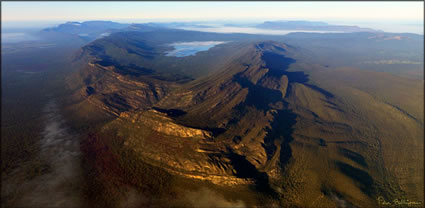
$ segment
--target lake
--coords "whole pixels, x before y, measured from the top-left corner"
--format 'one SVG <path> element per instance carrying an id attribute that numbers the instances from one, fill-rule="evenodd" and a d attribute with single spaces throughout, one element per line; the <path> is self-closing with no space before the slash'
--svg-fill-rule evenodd
<path id="1" fill-rule="evenodd" d="M 190 42 L 176 42 L 169 45 L 174 47 L 174 50 L 166 52 L 166 56 L 169 56 L 182 57 L 194 55 L 199 52 L 202 51 L 206 51 L 215 46 L 220 44 L 227 43 L 224 41 L 194 41 Z"/>

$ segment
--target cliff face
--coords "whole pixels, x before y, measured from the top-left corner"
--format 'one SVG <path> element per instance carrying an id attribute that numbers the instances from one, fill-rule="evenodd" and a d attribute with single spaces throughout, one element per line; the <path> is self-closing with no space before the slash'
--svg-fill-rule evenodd
<path id="1" fill-rule="evenodd" d="M 203 149 L 203 145 L 208 145 L 208 143 L 213 143 L 213 137 L 210 131 L 183 126 L 176 123 L 164 113 L 152 109 L 141 112 L 127 112 L 121 113 L 119 117 L 104 127 L 105 132 L 111 129 L 116 130 L 118 136 L 123 137 L 123 145 L 137 153 L 142 160 L 154 165 L 158 165 L 175 174 L 181 175 L 186 177 L 210 181 L 216 184 L 243 184 L 252 183 L 252 181 L 245 179 L 241 179 L 233 176 L 234 169 L 232 167 L 230 159 L 223 158 L 214 162 L 210 161 L 210 155 L 208 150 Z"/>
<path id="2" fill-rule="evenodd" d="M 115 129 L 118 135 L 124 135 L 125 146 L 139 153 L 141 158 L 153 164 L 162 164 L 175 173 L 216 183 L 244 184 L 264 180 L 264 173 L 258 170 L 278 171 L 278 154 L 275 145 L 283 141 L 266 140 L 275 116 L 284 108 L 282 99 L 285 95 L 288 84 L 288 77 L 275 68 L 269 67 L 264 58 L 268 53 L 278 52 L 283 58 L 287 45 L 270 42 L 250 44 L 242 49 L 229 64 L 225 65 L 214 74 L 205 78 L 180 84 L 156 79 L 149 76 L 128 76 L 118 72 L 117 66 L 107 66 L 100 64 L 96 57 L 87 52 L 83 52 L 87 65 L 80 71 L 79 79 L 83 81 L 74 95 L 84 102 L 102 109 L 117 117 L 103 128 L 108 129 Z M 284 67 L 288 67 L 292 60 L 287 58 Z M 241 163 L 246 165 L 241 167 Z M 247 165 L 250 169 L 246 170 Z"/>
<path id="3" fill-rule="evenodd" d="M 135 80 L 114 71 L 116 67 L 112 66 L 106 67 L 89 61 L 72 79 L 67 80 L 74 85 L 77 85 L 73 96 L 75 100 L 77 100 L 90 103 L 100 109 L 103 109 L 110 114 L 117 116 L 122 112 L 140 108 L 145 109 L 150 107 L 161 99 L 175 84 L 158 80 Z"/>
<path id="4" fill-rule="evenodd" d="M 158 80 L 149 75 L 136 77 L 122 74 L 116 65 L 106 66 L 93 55 L 86 56 L 89 63 L 80 74 L 83 85 L 77 93 L 83 100 L 116 116 L 114 120 L 105 126 L 104 129 L 114 129 L 120 137 L 124 138 L 125 147 L 138 153 L 143 160 L 166 168 L 174 173 L 210 181 L 219 184 L 231 184 L 262 183 L 269 187 L 269 181 L 280 180 L 280 173 L 288 161 L 291 150 L 288 145 L 291 140 L 291 129 L 295 121 L 295 116 L 288 108 L 288 104 L 285 100 L 290 83 L 302 84 L 308 80 L 302 72 L 288 72 L 289 65 L 296 61 L 286 56 L 287 52 L 297 52 L 285 44 L 268 41 L 247 44 L 226 64 L 211 75 L 189 82 L 180 83 Z"/>
<path id="5" fill-rule="evenodd" d="M 142 126 L 150 128 L 155 131 L 161 134 L 178 137 L 187 138 L 192 138 L 192 137 L 204 139 L 211 138 L 212 134 L 210 132 L 198 129 L 187 127 L 174 123 L 172 119 L 168 117 L 166 113 L 162 113 L 157 111 L 153 109 L 150 109 L 142 113 L 132 112 L 134 113 L 124 112 L 120 114 L 119 118 L 124 119 L 124 118 L 130 120 L 134 124 L 136 128 L 140 128 Z"/>

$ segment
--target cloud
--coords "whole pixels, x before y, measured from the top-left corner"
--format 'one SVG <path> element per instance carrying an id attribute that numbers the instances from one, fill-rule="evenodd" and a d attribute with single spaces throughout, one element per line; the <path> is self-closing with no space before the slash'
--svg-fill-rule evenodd
<path id="1" fill-rule="evenodd" d="M 244 202 L 240 200 L 232 201 L 227 200 L 221 195 L 209 189 L 205 188 L 200 188 L 202 189 L 192 192 L 188 192 L 185 196 L 185 197 L 190 203 L 194 207 L 210 208 L 215 207 L 226 207 L 239 208 L 246 207 L 245 203 Z"/>
<path id="2" fill-rule="evenodd" d="M 135 189 L 130 187 L 127 187 L 127 193 L 124 199 L 124 200 L 121 201 L 119 207 L 126 208 L 131 208 L 144 207 L 144 204 L 148 203 L 148 199 L 142 194 Z"/>
<path id="3" fill-rule="evenodd" d="M 58 112 L 58 106 L 52 101 L 44 109 L 46 120 L 43 133 L 42 131 L 43 138 L 40 140 L 41 150 L 40 157 L 45 159 L 48 164 L 50 171 L 33 179 L 16 182 L 9 184 L 10 189 L 19 191 L 14 196 L 19 198 L 14 205 L 18 207 L 80 207 L 82 203 L 82 189 L 80 189 L 82 182 L 82 170 L 79 162 L 81 154 L 79 148 L 78 136 L 74 134 L 66 127 L 64 119 Z"/>
<path id="4" fill-rule="evenodd" d="M 331 199 L 336 203 L 338 207 L 345 208 L 351 208 L 353 207 L 351 203 L 345 200 L 341 197 L 340 197 L 336 194 L 332 192 L 330 192 L 330 199 Z"/>

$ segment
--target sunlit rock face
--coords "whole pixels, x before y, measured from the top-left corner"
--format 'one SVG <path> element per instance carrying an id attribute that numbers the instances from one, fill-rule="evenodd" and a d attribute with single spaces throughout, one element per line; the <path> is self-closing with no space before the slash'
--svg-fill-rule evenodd
<path id="1" fill-rule="evenodd" d="M 149 163 L 158 164 L 175 174 L 199 180 L 207 180 L 216 184 L 249 184 L 254 182 L 249 179 L 242 179 L 234 176 L 235 171 L 232 165 L 232 161 L 226 157 L 219 159 L 211 160 L 211 151 L 204 148 L 213 142 L 213 136 L 210 131 L 188 127 L 178 124 L 165 114 L 152 109 L 141 112 L 122 112 L 118 118 L 104 127 L 103 131 L 117 130 L 117 136 L 123 139 L 123 146 L 137 153 L 141 159 Z M 222 147 L 218 147 L 217 151 L 219 152 Z"/>
<path id="2" fill-rule="evenodd" d="M 141 125 L 152 128 L 156 132 L 165 134 L 166 135 L 179 137 L 186 138 L 194 137 L 204 139 L 211 138 L 212 134 L 210 132 L 203 130 L 187 127 L 174 123 L 171 119 L 167 117 L 165 113 L 159 112 L 153 109 L 147 111 L 142 114 L 134 114 L 132 115 L 126 112 L 121 113 L 119 117 L 130 119 L 133 124 L 137 125 Z"/>
<path id="3" fill-rule="evenodd" d="M 77 93 L 88 102 L 116 116 L 117 117 L 102 128 L 106 132 L 111 132 L 120 138 L 124 147 L 137 153 L 143 161 L 160 166 L 171 172 L 191 178 L 205 180 L 219 184 L 247 184 L 265 180 L 268 176 L 275 177 L 279 171 L 278 160 L 280 152 L 279 141 L 274 148 L 273 141 L 265 141 L 275 117 L 282 108 L 282 99 L 285 95 L 289 77 L 266 64 L 266 54 L 275 51 L 282 54 L 288 47 L 284 44 L 270 42 L 246 44 L 236 51 L 235 60 L 221 65 L 216 74 L 204 80 L 180 84 L 124 73 L 120 68 L 86 53 L 89 63 L 80 75 L 86 87 L 82 87 Z M 215 45 L 225 43 L 214 41 L 179 43 L 175 47 L 202 47 L 207 50 Z M 291 63 L 291 59 L 282 58 L 284 67 Z M 93 47 L 85 50 L 94 51 Z M 174 107 L 177 111 L 173 112 Z"/>

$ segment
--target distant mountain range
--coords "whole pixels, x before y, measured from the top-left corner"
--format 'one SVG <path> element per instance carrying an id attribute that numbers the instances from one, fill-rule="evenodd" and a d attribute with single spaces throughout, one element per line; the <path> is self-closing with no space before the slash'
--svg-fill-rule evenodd
<path id="1" fill-rule="evenodd" d="M 138 31 L 141 26 L 159 29 L 162 28 L 180 28 L 184 27 L 203 28 L 210 28 L 218 26 L 213 26 L 200 22 L 180 22 L 158 23 L 153 22 L 138 24 L 125 24 L 109 21 L 87 21 L 85 22 L 70 22 L 42 30 L 44 32 L 58 32 L 79 35 L 88 39 L 96 37 L 104 33 L 108 33 L 120 30 L 134 30 L 136 27 Z M 337 25 L 332 25 L 325 22 L 313 21 L 267 21 L 260 24 L 248 24 L 252 27 L 263 29 L 278 30 L 288 30 L 311 31 L 326 31 L 333 32 L 331 31 L 346 32 L 383 32 L 383 31 L 366 28 L 362 28 L 357 26 Z M 226 27 L 230 26 L 233 27 L 247 27 L 247 24 L 239 24 L 234 23 L 230 24 L 222 24 Z"/>
<path id="2" fill-rule="evenodd" d="M 121 29 L 127 28 L 130 24 L 123 24 L 115 22 L 109 21 L 87 21 L 83 22 L 69 22 L 53 27 L 47 28 L 41 31 L 42 33 L 51 32 L 55 32 L 68 34 L 77 35 L 81 38 L 87 41 L 91 41 L 97 38 L 109 35 L 111 33 Z"/>
<path id="3" fill-rule="evenodd" d="M 75 34 L 86 33 L 93 33 L 113 29 L 122 29 L 129 26 L 129 24 L 125 24 L 109 21 L 86 21 L 84 22 L 67 22 L 63 24 L 61 24 L 55 27 L 52 27 L 44 29 L 43 31 L 55 31 L 71 33 Z"/>
<path id="4" fill-rule="evenodd" d="M 332 25 L 325 22 L 313 21 L 267 21 L 263 23 L 256 26 L 258 28 L 266 29 L 293 30 L 297 30 L 320 31 L 331 31 L 352 32 L 383 32 L 381 31 L 380 31 L 368 28 L 362 28 L 357 26 L 337 25 Z"/>

